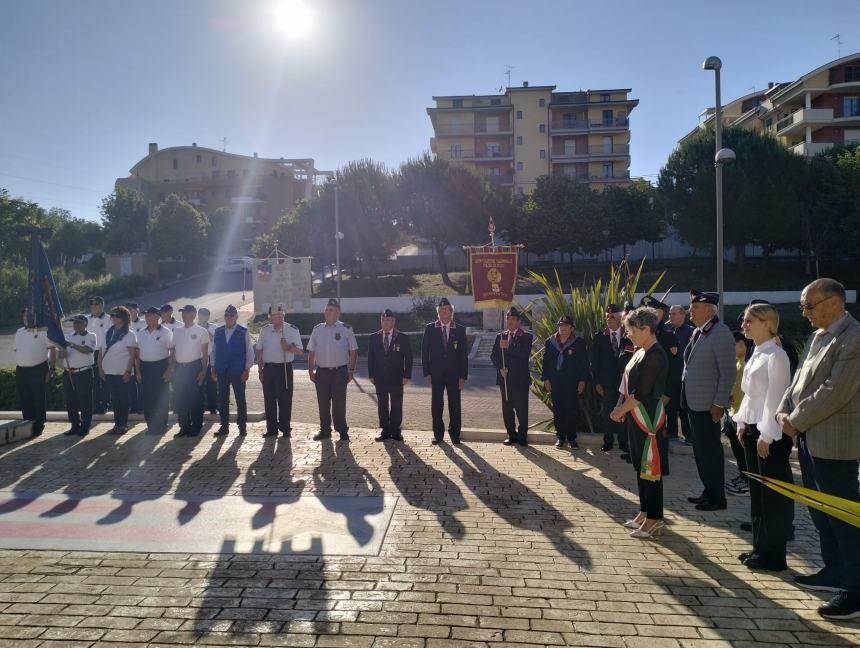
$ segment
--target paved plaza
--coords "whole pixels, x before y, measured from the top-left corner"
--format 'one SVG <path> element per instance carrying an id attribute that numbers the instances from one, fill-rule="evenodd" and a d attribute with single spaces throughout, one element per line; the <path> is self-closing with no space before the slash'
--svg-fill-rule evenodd
<path id="1" fill-rule="evenodd" d="M 101 434 L 110 426 L 102 423 L 83 441 L 62 436 L 65 425 L 51 422 L 42 437 L 0 448 L 0 541 L 6 547 L 30 533 L 36 548 L 0 549 L 0 646 L 287 646 L 446 647 L 571 645 L 628 648 L 716 648 L 722 646 L 840 646 L 860 644 L 860 624 L 824 622 L 815 612 L 822 599 L 793 586 L 790 575 L 818 567 L 817 538 L 806 511 L 799 506 L 789 555 L 790 573 L 776 575 L 749 571 L 734 557 L 749 547 L 749 537 L 737 526 L 747 518 L 748 498 L 731 498 L 727 512 L 698 513 L 685 497 L 700 490 L 691 456 L 673 454 L 666 486 L 668 533 L 653 542 L 631 539 L 619 523 L 636 511 L 633 470 L 614 453 L 602 454 L 591 445 L 571 453 L 543 444 L 523 449 L 483 442 L 430 446 L 430 433 L 406 431 L 406 443 L 373 443 L 371 430 L 353 428 L 351 443 L 310 441 L 315 425 L 297 425 L 292 440 L 261 438 L 263 424 L 250 424 L 248 437 L 175 439 L 144 436 L 142 423 L 119 439 Z M 86 551 L 77 542 L 83 537 L 93 543 Z M 334 536 L 352 540 L 327 545 Z"/>

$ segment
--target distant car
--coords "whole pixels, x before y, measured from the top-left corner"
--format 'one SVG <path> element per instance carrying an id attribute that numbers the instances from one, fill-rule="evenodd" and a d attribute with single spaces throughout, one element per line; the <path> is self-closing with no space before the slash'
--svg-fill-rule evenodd
<path id="1" fill-rule="evenodd" d="M 224 259 L 217 265 L 216 270 L 218 272 L 232 273 L 233 272 L 240 272 L 244 270 L 249 271 L 253 270 L 254 260 L 252 257 L 228 257 Z"/>

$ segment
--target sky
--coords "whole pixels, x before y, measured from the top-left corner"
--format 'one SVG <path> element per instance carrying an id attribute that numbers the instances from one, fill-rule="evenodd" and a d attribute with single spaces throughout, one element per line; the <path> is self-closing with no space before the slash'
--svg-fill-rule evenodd
<path id="1" fill-rule="evenodd" d="M 393 168 L 428 149 L 432 128 L 426 110 L 434 95 L 488 94 L 507 84 L 506 66 L 511 66 L 511 85 L 556 85 L 559 91 L 626 87 L 641 103 L 631 114 L 631 175 L 654 179 L 681 136 L 696 126 L 698 113 L 713 104 L 714 76 L 700 67 L 709 54 L 722 57 L 723 101 L 766 87 L 769 81 L 790 81 L 838 57 L 837 33 L 841 34 L 842 56 L 860 51 L 860 0 L 820 0 L 785 0 L 769 7 L 737 0 L 613 0 L 609 2 L 502 0 L 304 0 L 310 17 L 305 33 L 279 18 L 285 0 L 0 0 L 0 188 L 48 207 L 68 208 L 74 216 L 98 220 L 100 200 L 112 192 L 115 181 L 146 155 L 149 141 L 162 147 L 196 144 L 226 151 L 263 157 L 314 158 L 318 169 L 334 169 L 356 159 L 372 158 Z"/>

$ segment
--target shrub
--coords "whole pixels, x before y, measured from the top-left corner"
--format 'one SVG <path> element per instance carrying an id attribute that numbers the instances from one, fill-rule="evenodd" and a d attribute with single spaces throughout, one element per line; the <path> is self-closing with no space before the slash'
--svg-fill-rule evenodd
<path id="1" fill-rule="evenodd" d="M 20 406 L 14 368 L 1 368 L 0 373 L 0 410 L 9 411 L 20 411 Z M 47 410 L 65 411 L 65 400 L 63 395 L 62 378 L 62 372 L 56 369 L 47 384 Z"/>

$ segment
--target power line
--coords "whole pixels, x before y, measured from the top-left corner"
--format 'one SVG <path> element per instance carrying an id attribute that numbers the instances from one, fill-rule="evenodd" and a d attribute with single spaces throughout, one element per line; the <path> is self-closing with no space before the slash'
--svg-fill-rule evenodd
<path id="1" fill-rule="evenodd" d="M 0 172 L 0 177 L 6 177 L 21 180 L 39 183 L 65 188 L 72 189 L 94 193 L 101 195 L 105 195 L 103 191 L 90 188 L 53 182 L 25 176 L 22 176 Z"/>

